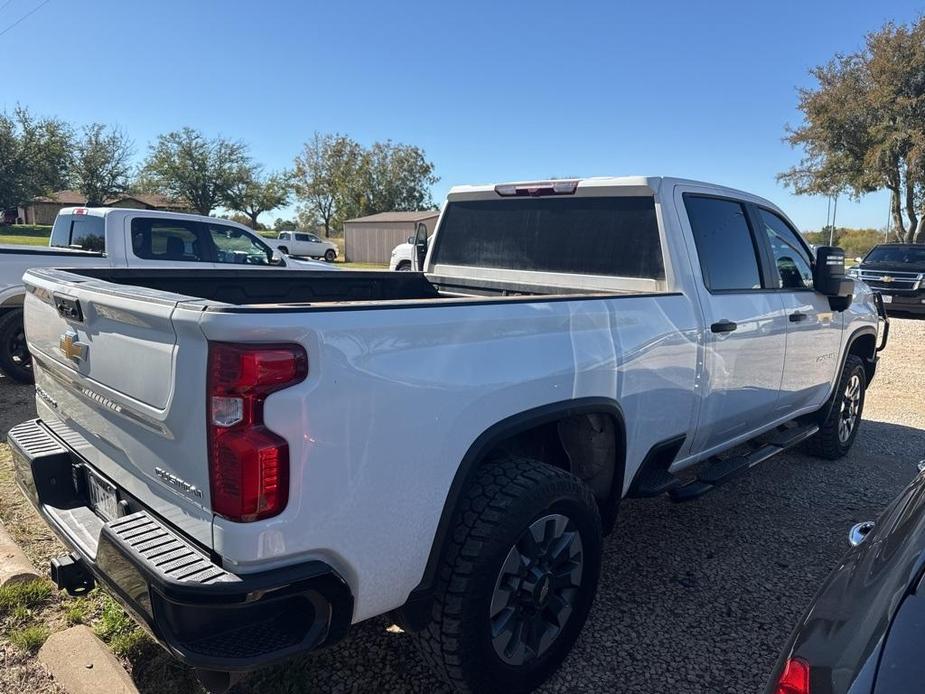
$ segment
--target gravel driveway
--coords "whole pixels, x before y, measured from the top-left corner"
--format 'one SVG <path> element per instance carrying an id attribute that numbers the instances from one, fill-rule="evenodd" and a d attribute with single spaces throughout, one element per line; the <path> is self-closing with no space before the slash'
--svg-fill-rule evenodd
<path id="1" fill-rule="evenodd" d="M 664 498 L 625 501 L 616 530 L 607 542 L 598 598 L 575 649 L 556 675 L 541 692 L 759 693 L 786 637 L 820 584 L 846 549 L 846 530 L 857 521 L 875 517 L 915 473 L 915 465 L 925 454 L 925 321 L 894 319 L 890 344 L 868 396 L 861 431 L 850 456 L 838 462 L 819 461 L 797 453 L 782 454 L 743 477 L 695 501 L 676 506 Z M 445 692 L 421 663 L 409 638 L 381 617 L 356 626 L 345 641 L 328 650 L 252 677 L 234 689 L 239 694 L 262 692 Z M 3 431 L 30 415 L 31 390 L 0 380 L 0 427 Z"/>

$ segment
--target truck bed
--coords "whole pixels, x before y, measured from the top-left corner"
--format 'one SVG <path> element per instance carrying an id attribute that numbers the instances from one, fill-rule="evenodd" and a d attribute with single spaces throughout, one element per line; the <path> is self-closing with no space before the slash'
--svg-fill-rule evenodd
<path id="1" fill-rule="evenodd" d="M 468 283 L 457 278 L 447 281 L 437 276 L 408 272 L 370 271 L 353 271 L 336 273 L 321 271 L 294 272 L 282 270 L 198 270 L 193 273 L 178 269 L 79 268 L 68 270 L 72 274 L 103 281 L 117 286 L 140 287 L 190 298 L 218 302 L 235 306 L 308 305 L 354 302 L 414 301 L 471 297 L 492 297 L 505 298 L 606 293 L 583 290 L 480 280 Z M 642 292 L 611 291 L 606 294 L 638 294 Z"/>

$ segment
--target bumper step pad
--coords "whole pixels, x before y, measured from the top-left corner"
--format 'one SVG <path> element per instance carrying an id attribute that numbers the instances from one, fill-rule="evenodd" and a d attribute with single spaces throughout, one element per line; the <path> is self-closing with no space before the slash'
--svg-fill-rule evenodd
<path id="1" fill-rule="evenodd" d="M 204 553 L 178 537 L 174 533 L 144 511 L 128 515 L 107 523 L 106 527 L 121 543 L 123 547 L 137 554 L 139 559 L 162 575 L 164 579 L 175 581 L 195 583 L 204 583 L 241 580 L 212 563 Z"/>

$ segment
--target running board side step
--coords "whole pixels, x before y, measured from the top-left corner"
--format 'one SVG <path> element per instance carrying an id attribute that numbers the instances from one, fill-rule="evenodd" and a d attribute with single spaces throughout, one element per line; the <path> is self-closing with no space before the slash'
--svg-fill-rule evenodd
<path id="1" fill-rule="evenodd" d="M 669 490 L 669 497 L 676 502 L 688 501 L 697 498 L 764 461 L 814 435 L 819 429 L 818 425 L 811 424 L 802 426 L 782 427 L 759 438 L 764 443 L 747 454 L 731 456 L 726 458 L 713 457 L 698 471 L 696 479 Z"/>

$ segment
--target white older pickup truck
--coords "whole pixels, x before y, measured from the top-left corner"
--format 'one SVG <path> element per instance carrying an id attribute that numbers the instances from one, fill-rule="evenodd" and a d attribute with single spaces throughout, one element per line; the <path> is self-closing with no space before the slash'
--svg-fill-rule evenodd
<path id="1" fill-rule="evenodd" d="M 134 209 L 73 207 L 62 209 L 54 221 L 48 247 L 17 245 L 0 245 L 0 370 L 18 382 L 31 382 L 33 377 L 31 360 L 24 337 L 22 307 L 25 292 L 22 282 L 23 273 L 31 267 L 135 267 L 139 268 L 168 267 L 189 269 L 222 267 L 226 264 L 244 264 L 250 267 L 285 267 L 289 269 L 324 269 L 319 263 L 276 257 L 268 243 L 240 224 L 197 215 Z"/>
<path id="2" fill-rule="evenodd" d="M 459 692 L 527 691 L 542 682 L 563 660 L 587 618 L 601 570 L 602 536 L 612 528 L 621 498 L 669 493 L 677 501 L 694 498 L 799 441 L 817 456 L 840 458 L 853 443 L 888 324 L 868 286 L 844 278 L 843 253 L 828 246 L 811 251 L 787 217 L 769 201 L 729 188 L 679 179 L 632 177 L 453 188 L 430 246 L 420 238 L 417 272 L 303 273 L 134 269 L 32 269 L 26 273 L 26 333 L 34 358 L 38 417 L 9 432 L 21 487 L 73 552 L 52 562 L 53 580 L 74 593 L 102 582 L 177 657 L 197 668 L 211 688 L 221 689 L 233 674 L 336 642 L 352 624 L 386 613 L 415 635 L 434 671 Z"/>

